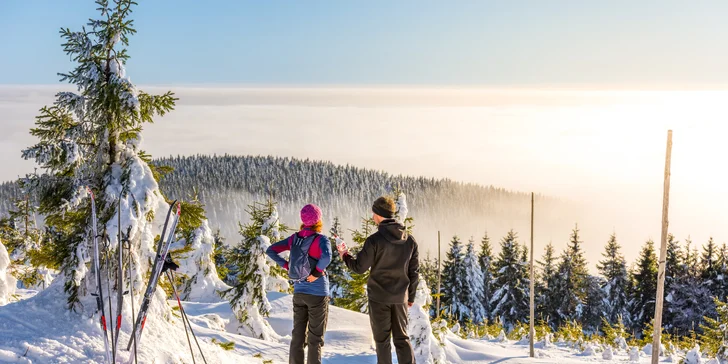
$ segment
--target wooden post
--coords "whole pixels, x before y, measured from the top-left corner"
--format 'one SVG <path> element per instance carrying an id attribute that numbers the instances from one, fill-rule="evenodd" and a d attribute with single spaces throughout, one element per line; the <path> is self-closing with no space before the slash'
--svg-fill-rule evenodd
<path id="1" fill-rule="evenodd" d="M 530 357 L 535 357 L 534 345 L 535 337 L 535 298 L 534 300 L 535 292 L 535 288 L 534 283 L 535 279 L 534 262 L 534 194 L 532 191 L 531 198 L 531 237 L 530 241 L 531 245 L 530 252 L 530 332 L 529 339 Z"/>
<path id="2" fill-rule="evenodd" d="M 666 264 L 666 245 L 668 229 L 668 214 L 669 200 L 670 178 L 671 152 L 672 148 L 672 130 L 668 130 L 664 178 L 661 241 L 658 276 L 656 299 L 656 303 L 654 319 L 654 328 L 651 364 L 658 364 L 659 360 L 662 327 L 661 326 L 663 305 L 664 287 Z"/>
<path id="3" fill-rule="evenodd" d="M 440 308 L 441 286 L 441 250 L 440 231 L 438 231 L 438 268 L 437 266 L 438 282 L 436 302 L 436 311 L 437 309 L 436 315 L 439 319 L 440 315 Z"/>

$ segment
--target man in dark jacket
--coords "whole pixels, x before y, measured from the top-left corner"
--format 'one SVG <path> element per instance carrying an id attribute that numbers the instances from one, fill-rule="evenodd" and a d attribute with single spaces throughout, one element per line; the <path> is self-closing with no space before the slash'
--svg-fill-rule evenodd
<path id="1" fill-rule="evenodd" d="M 368 237 L 359 253 L 354 258 L 350 255 L 343 244 L 337 247 L 347 267 L 357 273 L 362 274 L 371 268 L 370 276 L 367 285 L 370 321 L 376 346 L 378 364 L 392 364 L 391 339 L 393 339 L 399 364 L 415 364 L 414 355 L 407 330 L 408 322 L 408 308 L 413 305 L 419 280 L 418 246 L 414 238 L 406 232 L 405 227 L 393 219 L 396 209 L 394 201 L 390 198 L 381 197 L 373 203 L 373 219 L 378 226 L 378 231 Z"/>

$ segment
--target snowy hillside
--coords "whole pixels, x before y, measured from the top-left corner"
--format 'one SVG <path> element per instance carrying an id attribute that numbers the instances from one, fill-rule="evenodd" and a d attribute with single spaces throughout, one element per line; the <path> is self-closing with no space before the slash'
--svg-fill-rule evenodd
<path id="1" fill-rule="evenodd" d="M 63 298 L 62 287 L 57 284 L 31 298 L 0 307 L 0 363 L 104 363 L 104 352 L 101 332 L 95 319 L 90 317 L 79 319 L 78 314 L 61 309 L 51 301 Z M 208 363 L 286 363 L 288 359 L 288 339 L 292 326 L 292 309 L 291 296 L 279 293 L 268 293 L 272 308 L 269 322 L 276 332 L 284 337 L 281 342 L 267 342 L 230 333 L 237 326 L 228 302 L 210 303 L 185 302 L 184 306 L 192 322 Z M 625 350 L 615 353 L 612 360 L 604 360 L 600 349 L 589 347 L 583 352 L 569 348 L 564 344 L 553 344 L 544 349 L 544 343 L 537 344 L 537 359 L 529 359 L 527 342 L 470 339 L 466 340 L 448 333 L 445 349 L 448 363 L 539 363 L 624 362 L 630 358 Z M 324 350 L 324 362 L 334 364 L 374 364 L 376 360 L 367 315 L 331 306 Z M 141 344 L 139 361 L 145 363 L 192 363 L 182 323 L 175 310 L 165 316 L 161 311 L 170 309 L 163 307 L 151 307 L 173 325 L 162 325 L 158 322 L 149 321 Z M 123 330 L 120 342 L 126 343 L 130 329 L 130 307 L 125 307 Z M 224 343 L 234 342 L 234 349 L 227 351 L 212 341 Z M 649 363 L 647 356 L 642 352 L 639 362 Z M 127 359 L 128 353 L 122 350 L 121 359 Z M 176 301 L 169 301 L 169 306 L 176 307 Z M 202 359 L 196 354 L 198 363 Z"/>

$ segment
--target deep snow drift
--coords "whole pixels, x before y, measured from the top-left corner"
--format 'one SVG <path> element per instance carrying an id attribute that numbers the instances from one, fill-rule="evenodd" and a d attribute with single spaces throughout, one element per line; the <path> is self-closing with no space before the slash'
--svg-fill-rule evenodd
<path id="1" fill-rule="evenodd" d="M 61 285 L 54 284 L 50 288 L 27 299 L 0 307 L 0 363 L 104 363 L 102 332 L 94 318 L 62 309 L 51 301 L 65 299 Z M 208 363 L 263 363 L 265 359 L 277 363 L 288 363 L 288 336 L 292 327 L 291 296 L 279 293 L 268 293 L 272 309 L 268 320 L 275 331 L 284 338 L 279 342 L 268 342 L 234 334 L 237 323 L 227 302 L 207 303 L 185 302 L 184 306 L 192 322 Z M 626 362 L 629 357 L 626 350 L 615 351 L 612 360 L 605 360 L 603 355 L 596 350 L 578 352 L 564 345 L 553 344 L 545 349 L 543 343 L 537 344 L 537 359 L 528 358 L 528 347 L 522 343 L 494 340 L 462 339 L 450 333 L 445 338 L 445 352 L 447 363 L 533 363 Z M 374 364 L 376 360 L 367 315 L 335 307 L 330 307 L 329 323 L 325 339 L 324 362 L 335 364 Z M 151 315 L 142 337 L 139 360 L 144 363 L 192 363 L 182 323 L 177 311 L 169 308 L 176 305 L 176 301 L 169 301 L 168 306 L 152 305 L 155 315 Z M 124 308 L 121 343 L 127 343 L 130 329 L 130 307 L 128 299 Z M 212 342 L 234 342 L 234 349 L 227 351 Z M 171 326 L 150 319 L 158 317 L 170 322 Z M 648 364 L 649 358 L 641 353 L 639 362 Z M 122 361 L 130 354 L 120 349 Z M 197 354 L 197 362 L 201 362 L 201 357 Z M 159 289 L 156 295 L 163 295 Z"/>

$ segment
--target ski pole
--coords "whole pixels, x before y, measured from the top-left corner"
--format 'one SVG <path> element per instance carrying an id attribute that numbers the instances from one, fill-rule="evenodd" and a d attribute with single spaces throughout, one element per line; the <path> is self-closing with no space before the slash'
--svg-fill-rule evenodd
<path id="1" fill-rule="evenodd" d="M 175 283 L 171 275 L 170 276 L 170 271 L 167 271 L 166 274 L 169 281 L 172 287 L 176 298 L 178 303 L 178 307 L 179 307 L 182 320 L 191 354 L 193 362 L 193 364 L 197 364 L 196 363 L 195 357 L 189 334 L 187 327 L 187 323 L 184 316 L 184 310 L 180 298 L 176 289 Z"/>
<path id="2" fill-rule="evenodd" d="M 135 315 L 134 285 L 134 277 L 132 249 L 132 245 L 129 237 L 131 229 L 130 225 L 127 230 L 126 239 L 125 239 L 128 244 L 128 261 L 129 279 L 130 293 L 132 312 L 131 311 L 132 319 L 132 323 L 136 322 Z M 138 364 L 136 339 L 133 343 L 134 349 L 134 358 L 135 364 Z"/>
<path id="3" fill-rule="evenodd" d="M 113 309 L 111 297 L 112 291 L 109 268 L 111 259 L 110 256 L 110 242 L 108 236 L 104 231 L 102 238 L 104 242 L 104 259 L 106 271 L 107 289 L 107 298 L 109 306 L 109 326 L 111 335 L 112 353 L 112 362 L 116 364 L 116 356 L 115 335 L 115 331 L 113 323 Z"/>
<path id="4" fill-rule="evenodd" d="M 190 330 L 195 341 L 199 351 L 204 363 L 207 364 L 206 359 L 200 345 L 194 332 L 192 328 L 191 323 L 180 301 L 179 296 L 175 287 L 173 283 L 173 288 L 179 304 L 180 306 L 180 310 L 183 316 L 183 317 L 187 322 L 187 326 L 189 326 Z M 171 274 L 172 281 L 173 279 L 174 281 L 175 277 L 174 271 L 168 271 L 168 273 Z"/>

